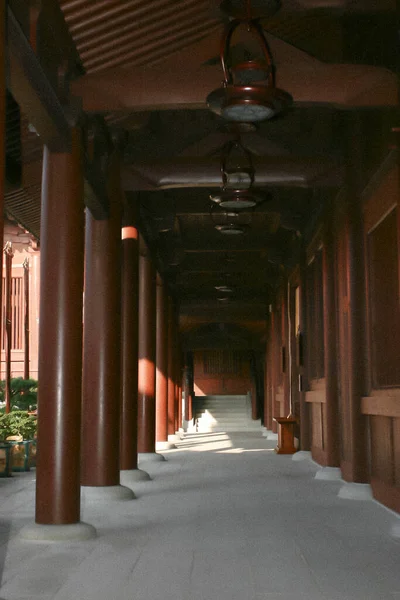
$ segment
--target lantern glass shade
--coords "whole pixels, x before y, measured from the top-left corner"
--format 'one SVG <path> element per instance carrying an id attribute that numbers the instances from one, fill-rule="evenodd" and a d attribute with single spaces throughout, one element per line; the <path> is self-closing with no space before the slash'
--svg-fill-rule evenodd
<path id="1" fill-rule="evenodd" d="M 226 235 L 234 236 L 241 235 L 244 233 L 244 228 L 245 227 L 234 224 L 228 224 L 224 225 L 218 225 L 215 227 L 221 234 Z"/>
<path id="2" fill-rule="evenodd" d="M 226 169 L 225 172 L 226 176 L 226 180 L 224 184 L 224 189 L 242 190 L 249 189 L 252 184 L 252 174 L 249 169 L 237 167 L 232 169 Z"/>
<path id="3" fill-rule="evenodd" d="M 256 204 L 256 202 L 251 196 L 242 198 L 235 196 L 230 197 L 232 198 L 226 198 L 222 200 L 219 204 L 220 208 L 231 210 L 241 210 L 249 208 L 253 208 Z"/>
<path id="4" fill-rule="evenodd" d="M 263 198 L 255 193 L 251 190 L 224 190 L 219 194 L 210 196 L 210 200 L 216 204 L 219 208 L 228 210 L 239 211 L 254 208 Z"/>
<path id="5" fill-rule="evenodd" d="M 227 120 L 237 122 L 259 122 L 271 118 L 275 112 L 269 107 L 258 104 L 231 104 L 222 108 L 222 116 Z"/>
<path id="6" fill-rule="evenodd" d="M 270 69 L 270 67 L 263 61 L 250 60 L 250 61 L 240 63 L 232 67 L 232 72 L 233 80 L 236 85 L 247 85 L 259 83 L 267 80 Z"/>

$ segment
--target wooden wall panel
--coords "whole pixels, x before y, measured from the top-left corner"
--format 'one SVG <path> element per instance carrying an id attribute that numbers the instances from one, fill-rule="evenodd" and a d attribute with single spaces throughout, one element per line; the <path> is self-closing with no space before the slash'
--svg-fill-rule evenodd
<path id="1" fill-rule="evenodd" d="M 393 485 L 394 481 L 394 462 L 393 447 L 392 424 L 392 419 L 388 417 L 376 416 L 370 416 L 370 429 L 372 453 L 371 460 L 371 473 L 372 477 L 380 480 L 389 485 Z"/>
<path id="2" fill-rule="evenodd" d="M 285 404 L 284 394 L 283 387 L 281 386 L 275 390 L 275 409 L 274 416 L 277 416 L 282 417 L 287 416 L 287 414 Z"/>
<path id="3" fill-rule="evenodd" d="M 246 352 L 241 358 L 239 365 L 237 355 L 229 357 L 222 353 L 217 356 L 215 351 L 197 351 L 193 353 L 194 367 L 194 389 L 196 396 L 213 395 L 245 395 L 250 391 L 252 398 L 255 393 L 255 387 L 250 371 L 250 362 Z M 236 372 L 232 372 L 232 365 L 236 365 Z M 216 359 L 214 364 L 209 363 L 212 358 Z M 221 372 L 215 373 L 216 370 Z"/>
<path id="4" fill-rule="evenodd" d="M 397 226 L 397 211 L 395 207 L 368 235 L 368 247 L 369 267 L 368 271 L 370 320 L 370 342 L 371 352 L 370 357 L 372 384 L 374 388 L 388 387 L 400 385 L 400 323 L 399 290 L 398 255 Z M 390 352 L 386 351 L 390 346 Z"/>
<path id="5" fill-rule="evenodd" d="M 393 434 L 393 466 L 394 484 L 399 490 L 399 497 L 400 495 L 400 418 L 392 418 Z"/>
<path id="6" fill-rule="evenodd" d="M 400 418 L 393 418 L 381 416 L 370 416 L 371 454 L 371 483 L 373 494 L 376 499 L 395 511 L 400 512 Z"/>
<path id="7" fill-rule="evenodd" d="M 38 340 L 39 318 L 39 296 L 40 274 L 40 253 L 17 248 L 14 247 L 14 256 L 13 260 L 12 277 L 23 277 L 23 263 L 26 258 L 29 262 L 29 279 L 30 283 L 29 290 L 30 299 L 29 306 L 29 337 L 30 359 L 29 363 L 30 371 L 30 377 L 34 379 L 38 378 Z M 24 377 L 24 354 L 23 345 L 16 349 L 12 349 L 11 358 L 12 363 L 11 368 L 12 377 Z M 0 348 L 1 367 L 0 370 L 0 378 L 4 380 L 5 374 L 5 353 L 3 348 Z M 8 239 L 7 232 L 5 232 L 5 241 L 9 241 Z M 21 329 L 18 334 L 23 338 L 23 332 Z M 15 319 L 13 319 L 13 326 L 15 326 Z M 20 322 L 20 328 L 24 324 Z M 3 264 L 3 274 L 5 269 Z M 2 286 L 3 291 L 4 293 L 4 286 Z"/>
<path id="8" fill-rule="evenodd" d="M 371 481 L 374 497 L 393 510 L 400 512 L 400 363 L 400 341 L 399 337 L 400 323 L 399 261 L 400 256 L 399 199 L 399 167 L 393 166 L 390 170 L 382 171 L 380 183 L 378 178 L 364 206 L 364 227 L 365 237 L 368 243 L 367 282 L 369 349 L 370 378 L 369 383 L 371 388 L 369 395 L 362 399 L 362 413 L 369 415 L 370 427 L 371 469 Z"/>
<path id="9" fill-rule="evenodd" d="M 323 436 L 322 413 L 322 404 L 318 403 L 312 403 L 312 446 L 322 451 L 323 447 Z"/>
<path id="10" fill-rule="evenodd" d="M 348 276 L 349 278 L 347 255 L 348 251 L 347 224 L 343 220 L 338 230 L 337 249 L 337 271 L 338 293 L 338 340 L 340 389 L 339 398 L 339 406 L 341 429 L 341 467 L 346 477 L 351 459 L 352 448 L 351 435 L 350 397 L 349 364 L 349 287 Z"/>
<path id="11" fill-rule="evenodd" d="M 327 428 L 326 409 L 326 383 L 324 378 L 319 380 L 311 380 L 310 385 L 311 389 L 305 393 L 306 402 L 310 405 L 311 411 L 311 450 L 313 459 L 324 467 L 327 463 L 325 444 Z"/>

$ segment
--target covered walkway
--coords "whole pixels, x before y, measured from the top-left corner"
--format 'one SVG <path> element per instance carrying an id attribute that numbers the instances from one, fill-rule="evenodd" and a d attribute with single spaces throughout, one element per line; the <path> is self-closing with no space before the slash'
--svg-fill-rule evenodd
<path id="1" fill-rule="evenodd" d="M 17 531 L 32 520 L 34 512 L 34 472 L 17 474 L 11 479 L 0 479 L 2 502 L 0 509 L 2 582 L 0 596 L 4 600 L 175 600 L 390 600 L 400 599 L 400 575 L 399 568 L 400 542 L 389 534 L 400 526 L 399 518 L 374 501 L 354 501 L 338 499 L 337 495 L 341 482 L 315 481 L 316 464 L 307 459 L 297 463 L 289 456 L 277 456 L 273 450 L 274 443 L 261 438 L 259 432 L 196 434 L 186 435 L 177 449 L 166 452 L 167 463 L 146 463 L 146 469 L 153 477 L 152 481 L 135 485 L 137 500 L 88 505 L 83 499 L 83 520 L 96 526 L 98 537 L 94 540 L 78 544 L 41 544 L 18 540 Z"/>

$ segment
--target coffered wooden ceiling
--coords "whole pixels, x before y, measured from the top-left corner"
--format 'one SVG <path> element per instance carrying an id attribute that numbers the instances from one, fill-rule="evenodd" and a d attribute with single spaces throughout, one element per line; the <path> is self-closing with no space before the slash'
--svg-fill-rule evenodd
<path id="1" fill-rule="evenodd" d="M 282 0 L 279 12 L 262 20 L 276 65 L 277 85 L 293 95 L 294 105 L 285 115 L 261 124 L 241 139 L 254 155 L 256 185 L 265 199 L 255 210 L 240 217 L 248 226 L 242 236 L 224 236 L 215 230 L 208 196 L 220 188 L 220 149 L 232 136 L 224 121 L 207 110 L 206 97 L 210 91 L 221 85 L 222 74 L 218 56 L 221 33 L 228 16 L 220 11 L 218 0 L 94 0 L 48 0 L 60 9 L 80 61 L 80 74 L 72 84 L 72 94 L 82 102 L 83 111 L 104 116 L 110 130 L 124 131 L 127 139 L 123 160 L 122 181 L 128 200 L 141 203 L 141 228 L 154 253 L 158 267 L 180 304 L 181 324 L 186 329 L 201 323 L 235 321 L 263 327 L 270 293 L 296 258 L 301 240 L 343 184 L 346 129 L 350 115 L 359 110 L 366 137 L 363 177 L 368 178 L 388 150 L 391 127 L 396 124 L 398 81 L 396 69 L 398 19 L 395 0 Z M 32 139 L 25 120 L 23 146 L 26 154 L 22 189 L 9 191 L 7 198 L 8 211 L 38 236 L 38 212 L 40 189 L 40 137 L 35 138 L 36 154 L 32 149 Z M 235 38 L 234 50 L 240 55 L 248 43 L 243 33 Z M 232 288 L 225 301 L 215 287 L 225 284 Z M 264 11 L 268 0 L 254 0 L 255 8 Z M 241 0 L 231 0 L 236 7 Z"/>

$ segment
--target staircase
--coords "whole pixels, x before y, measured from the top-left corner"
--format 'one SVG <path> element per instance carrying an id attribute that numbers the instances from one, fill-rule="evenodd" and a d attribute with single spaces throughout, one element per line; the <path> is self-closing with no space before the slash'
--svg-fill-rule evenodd
<path id="1" fill-rule="evenodd" d="M 197 412 L 196 410 L 197 424 L 196 431 L 201 432 L 224 432 L 247 431 L 260 431 L 261 425 L 260 420 L 252 420 L 251 415 L 251 401 L 249 396 L 237 395 L 217 395 L 211 396 L 197 397 Z"/>

